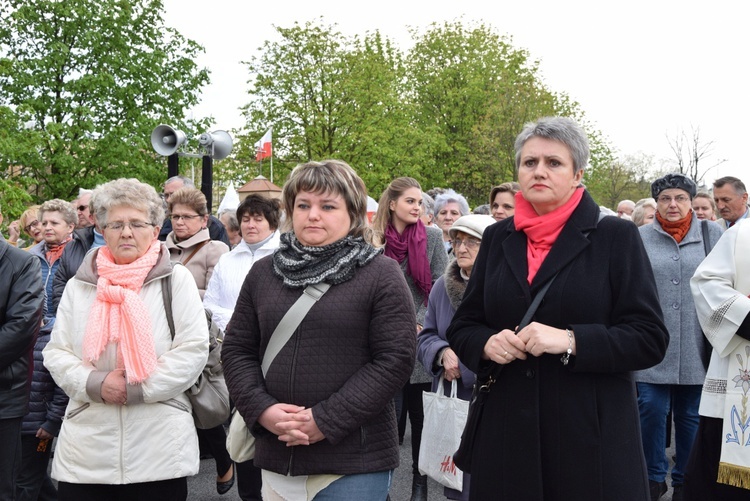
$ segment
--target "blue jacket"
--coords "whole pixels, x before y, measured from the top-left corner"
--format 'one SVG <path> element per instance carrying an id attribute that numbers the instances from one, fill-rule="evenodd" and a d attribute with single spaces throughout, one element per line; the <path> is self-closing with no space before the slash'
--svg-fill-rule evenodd
<path id="1" fill-rule="evenodd" d="M 51 266 L 46 257 L 45 248 L 46 242 L 42 241 L 32 247 L 29 252 L 39 259 L 41 267 L 41 275 L 45 296 L 43 306 L 43 313 L 44 323 L 47 323 L 48 319 L 54 316 L 53 301 L 53 282 L 56 271 L 60 263 L 60 259 L 56 260 Z"/>

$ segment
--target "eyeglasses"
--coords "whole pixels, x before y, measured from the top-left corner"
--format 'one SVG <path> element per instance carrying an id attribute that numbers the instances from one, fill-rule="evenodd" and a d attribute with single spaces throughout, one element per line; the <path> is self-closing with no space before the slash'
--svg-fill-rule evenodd
<path id="1" fill-rule="evenodd" d="M 689 201 L 691 199 L 685 195 L 679 195 L 672 197 L 666 195 L 658 196 L 657 202 L 664 204 L 670 204 L 673 200 L 677 203 L 684 203 Z"/>
<path id="2" fill-rule="evenodd" d="M 36 220 L 35 220 L 28 224 L 29 225 L 24 226 L 24 231 L 25 229 L 26 233 L 29 233 L 31 228 L 36 228 L 40 225 L 40 221 Z"/>
<path id="3" fill-rule="evenodd" d="M 80 205 L 76 207 L 77 211 L 82 212 L 89 208 L 87 205 Z"/>
<path id="4" fill-rule="evenodd" d="M 470 239 L 472 238 L 464 240 L 458 239 L 451 240 L 450 242 L 454 249 L 458 249 L 463 243 L 467 249 L 473 250 L 479 247 L 482 241 L 475 239 Z"/>
<path id="5" fill-rule="evenodd" d="M 193 219 L 203 217 L 200 215 L 171 215 L 170 218 L 173 222 L 178 222 L 176 221 L 184 220 L 188 221 Z"/>
<path id="6" fill-rule="evenodd" d="M 146 229 L 150 227 L 154 227 L 155 225 L 151 223 L 140 221 L 135 221 L 125 222 L 117 221 L 119 222 L 114 222 L 104 225 L 104 229 L 108 229 L 115 232 L 119 232 L 123 230 L 126 225 L 132 230 L 142 230 Z"/>

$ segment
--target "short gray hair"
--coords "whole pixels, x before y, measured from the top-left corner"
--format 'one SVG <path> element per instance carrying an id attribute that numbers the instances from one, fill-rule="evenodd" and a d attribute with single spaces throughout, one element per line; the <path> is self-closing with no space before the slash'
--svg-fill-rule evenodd
<path id="1" fill-rule="evenodd" d="M 185 176 L 178 175 L 169 178 L 164 182 L 163 187 L 173 182 L 178 181 L 182 182 L 183 187 L 196 188 L 192 179 Z"/>
<path id="2" fill-rule="evenodd" d="M 134 178 L 127 179 L 121 178 L 103 184 L 97 187 L 93 192 L 90 204 L 100 229 L 107 225 L 108 211 L 115 207 L 131 207 L 146 213 L 150 223 L 158 227 L 162 226 L 165 214 L 162 200 L 153 187 Z"/>
<path id="3" fill-rule="evenodd" d="M 218 215 L 219 220 L 226 214 L 228 218 L 228 222 L 227 224 L 228 228 L 232 231 L 240 231 L 240 227 L 239 222 L 237 216 L 237 211 L 230 209 L 223 209 Z"/>
<path id="4" fill-rule="evenodd" d="M 60 199 L 53 199 L 43 203 L 39 209 L 38 216 L 39 221 L 41 221 L 45 212 L 59 212 L 66 223 L 76 225 L 78 222 L 78 216 L 76 210 L 70 202 Z"/>
<path id="5" fill-rule="evenodd" d="M 425 215 L 434 216 L 434 208 L 435 202 L 433 198 L 428 194 L 426 192 L 422 192 L 422 210 Z"/>
<path id="6" fill-rule="evenodd" d="M 466 198 L 451 189 L 445 189 L 443 192 L 436 196 L 434 207 L 434 214 L 436 215 L 449 203 L 458 203 L 460 215 L 463 216 L 468 215 L 470 212 L 469 206 Z"/>
<path id="7" fill-rule="evenodd" d="M 588 163 L 590 154 L 588 138 L 582 127 L 575 121 L 566 117 L 543 117 L 536 121 L 526 124 L 515 140 L 515 165 L 518 172 L 521 160 L 521 151 L 525 143 L 530 139 L 537 137 L 558 141 L 566 145 L 570 151 L 573 161 L 575 174 L 584 168 Z"/>

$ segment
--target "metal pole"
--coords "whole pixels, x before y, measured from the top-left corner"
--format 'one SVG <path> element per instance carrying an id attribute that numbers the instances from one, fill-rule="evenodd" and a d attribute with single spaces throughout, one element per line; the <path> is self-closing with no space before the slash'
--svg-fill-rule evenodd
<path id="1" fill-rule="evenodd" d="M 179 175 L 179 157 L 177 153 L 174 153 L 168 156 L 168 179 L 173 177 Z"/>
<path id="2" fill-rule="evenodd" d="M 213 160 L 210 155 L 204 155 L 202 158 L 202 168 L 201 191 L 205 195 L 207 202 L 208 213 L 212 214 L 212 166 Z"/>

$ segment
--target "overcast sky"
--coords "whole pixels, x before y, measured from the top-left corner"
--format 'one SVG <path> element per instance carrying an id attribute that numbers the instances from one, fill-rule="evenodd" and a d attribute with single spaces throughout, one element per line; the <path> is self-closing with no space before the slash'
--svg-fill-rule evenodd
<path id="1" fill-rule="evenodd" d="M 527 49 L 540 66 L 542 78 L 553 92 L 564 92 L 580 103 L 589 120 L 606 135 L 621 156 L 644 153 L 660 158 L 674 158 L 666 138 L 699 127 L 702 142 L 714 141 L 712 155 L 703 162 L 705 168 L 726 160 L 706 175 L 707 182 L 725 175 L 735 175 L 750 185 L 750 168 L 745 150 L 749 144 L 748 54 L 750 47 L 750 30 L 746 29 L 747 9 L 740 1 L 718 0 L 709 1 L 635 0 L 629 2 L 557 1 L 474 2 L 448 1 L 417 2 L 385 0 L 367 2 L 278 0 L 260 3 L 235 0 L 165 0 L 166 23 L 205 47 L 206 52 L 197 63 L 210 69 L 212 84 L 204 90 L 201 104 L 192 110 L 193 117 L 214 116 L 217 129 L 239 128 L 244 124 L 238 108 L 248 102 L 248 71 L 241 62 L 255 56 L 265 40 L 280 40 L 273 26 L 289 27 L 322 17 L 326 24 L 335 24 L 347 36 L 377 30 L 393 39 L 404 51 L 412 44 L 408 28 L 426 29 L 433 22 L 461 20 L 466 23 L 480 21 L 511 37 L 514 47 Z"/>

